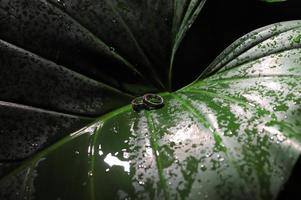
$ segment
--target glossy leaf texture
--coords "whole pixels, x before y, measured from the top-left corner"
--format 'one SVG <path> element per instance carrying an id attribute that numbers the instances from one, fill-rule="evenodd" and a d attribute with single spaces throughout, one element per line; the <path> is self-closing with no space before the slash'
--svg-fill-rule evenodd
<path id="1" fill-rule="evenodd" d="M 166 104 L 162 109 L 134 112 L 130 106 L 123 107 L 101 117 L 95 122 L 72 134 L 43 151 L 0 181 L 0 198 L 5 199 L 16 199 L 20 198 L 36 199 L 182 199 L 275 199 L 288 178 L 295 163 L 301 152 L 301 83 L 301 21 L 290 21 L 276 24 L 262 28 L 248 34 L 235 42 L 216 59 L 200 79 L 188 86 L 174 93 L 162 93 Z"/>
<path id="2" fill-rule="evenodd" d="M 93 121 L 96 117 L 120 107 L 129 103 L 134 96 L 147 92 L 165 90 L 168 86 L 168 73 L 172 64 L 172 57 L 185 33 L 197 15 L 205 1 L 201 0 L 131 1 L 109 0 L 0 0 L 0 123 L 1 127 L 0 138 L 0 166 L 2 161 L 21 159 L 31 155 L 39 149 L 61 137 L 67 132 L 74 131 Z"/>

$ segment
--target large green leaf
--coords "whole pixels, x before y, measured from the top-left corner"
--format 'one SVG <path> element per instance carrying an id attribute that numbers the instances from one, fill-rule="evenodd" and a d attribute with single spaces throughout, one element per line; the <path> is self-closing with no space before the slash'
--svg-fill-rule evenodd
<path id="1" fill-rule="evenodd" d="M 30 199 L 230 199 L 275 199 L 288 178 L 295 163 L 301 152 L 301 20 L 276 24 L 256 30 L 238 40 L 227 49 L 210 65 L 201 78 L 190 85 L 176 92 L 160 94 L 165 98 L 165 106 L 157 110 L 136 112 L 127 106 L 106 114 L 90 125 L 72 134 L 40 153 L 0 181 L 0 198 L 5 199 L 16 199 L 20 197 Z"/>
<path id="2" fill-rule="evenodd" d="M 93 0 L 0 0 L 0 123 L 1 127 L 0 138 L 0 161 L 20 159 L 30 155 L 39 149 L 61 137 L 65 133 L 77 130 L 101 115 L 119 107 L 128 104 L 135 95 L 153 91 L 162 91 L 167 89 L 170 85 L 173 56 L 187 30 L 204 4 L 205 0 L 169 0 L 161 1 L 157 0 L 145 1 Z"/>

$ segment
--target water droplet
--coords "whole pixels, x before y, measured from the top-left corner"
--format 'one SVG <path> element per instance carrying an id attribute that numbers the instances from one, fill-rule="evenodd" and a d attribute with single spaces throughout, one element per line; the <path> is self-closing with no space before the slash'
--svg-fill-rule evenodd
<path id="1" fill-rule="evenodd" d="M 146 184 L 142 181 L 137 182 L 141 185 L 142 185 Z"/>
<path id="2" fill-rule="evenodd" d="M 187 28 L 190 29 L 192 25 L 192 23 L 190 22 L 187 24 Z"/>
<path id="3" fill-rule="evenodd" d="M 99 156 L 101 156 L 105 153 L 103 153 L 101 144 L 99 144 L 98 151 Z"/>
<path id="4" fill-rule="evenodd" d="M 79 155 L 80 153 L 77 149 L 75 152 L 75 155 Z"/>
<path id="5" fill-rule="evenodd" d="M 114 47 L 110 47 L 110 51 L 113 52 L 115 52 L 115 48 Z M 114 128 L 115 128 L 115 127 L 114 126 Z"/>
<path id="6" fill-rule="evenodd" d="M 88 176 L 92 177 L 93 176 L 93 172 L 91 171 L 89 171 L 88 174 Z"/>
<path id="7" fill-rule="evenodd" d="M 207 153 L 206 156 L 208 158 L 212 156 L 212 153 Z"/>
<path id="8" fill-rule="evenodd" d="M 57 0 L 58 4 L 59 4 L 63 7 L 67 6 L 66 5 L 63 0 Z"/>
<path id="9" fill-rule="evenodd" d="M 281 135 L 277 135 L 277 142 L 278 144 L 284 142 L 286 139 L 287 138 Z"/>
<path id="10" fill-rule="evenodd" d="M 105 171 L 105 172 L 109 172 L 110 170 L 108 167 Z"/>
<path id="11" fill-rule="evenodd" d="M 37 147 L 39 145 L 36 143 L 32 143 L 31 146 L 33 147 Z"/>
<path id="12" fill-rule="evenodd" d="M 206 166 L 202 164 L 200 167 L 202 171 L 203 171 L 207 170 Z"/>
<path id="13" fill-rule="evenodd" d="M 128 152 L 123 152 L 123 156 L 126 160 L 127 159 L 130 157 Z"/>
<path id="14" fill-rule="evenodd" d="M 139 166 L 138 164 L 138 168 L 145 168 L 145 166 L 140 164 Z"/>

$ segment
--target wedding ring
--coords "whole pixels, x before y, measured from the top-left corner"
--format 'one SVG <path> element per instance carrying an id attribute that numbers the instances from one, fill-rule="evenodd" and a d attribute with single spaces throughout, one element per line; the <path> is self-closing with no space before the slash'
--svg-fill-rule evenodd
<path id="1" fill-rule="evenodd" d="M 164 105 L 164 101 L 162 97 L 161 96 L 156 94 L 149 93 L 144 95 L 143 96 L 143 101 L 144 103 L 149 109 L 160 108 Z"/>

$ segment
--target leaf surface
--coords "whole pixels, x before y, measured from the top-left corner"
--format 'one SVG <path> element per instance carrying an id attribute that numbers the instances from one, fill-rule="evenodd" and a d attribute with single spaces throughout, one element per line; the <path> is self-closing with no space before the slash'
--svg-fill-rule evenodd
<path id="1" fill-rule="evenodd" d="M 193 22 L 205 1 L 201 0 L 184 0 L 180 1 L 172 0 L 161 1 L 157 0 L 145 1 L 94 0 L 0 0 L 0 99 L 1 103 L 0 124 L 2 128 L 0 135 L 0 161 L 7 160 L 21 159 L 32 154 L 52 141 L 63 136 L 63 133 L 75 131 L 99 116 L 129 103 L 134 96 L 147 92 L 155 92 L 166 90 L 169 84 L 168 80 L 171 76 L 172 58 L 189 25 Z M 31 120 L 26 119 L 27 115 L 21 115 L 25 112 L 30 114 Z M 21 150 L 28 153 L 16 153 Z M 61 116 L 69 122 L 65 123 Z M 28 141 L 19 143 L 24 139 Z"/>
<path id="2" fill-rule="evenodd" d="M 38 154 L 9 175 L 3 178 L 0 183 L 0 197 L 4 199 L 15 199 L 19 196 L 35 199 L 123 199 L 127 198 L 140 199 L 275 199 L 290 175 L 292 169 L 301 151 L 301 87 L 300 83 L 301 75 L 301 21 L 292 21 L 275 24 L 256 30 L 236 41 L 213 62 L 199 79 L 190 85 L 174 93 L 162 93 L 166 106 L 157 110 L 137 112 L 133 111 L 130 106 L 123 107 L 101 117 L 95 122 L 72 134 Z"/>

